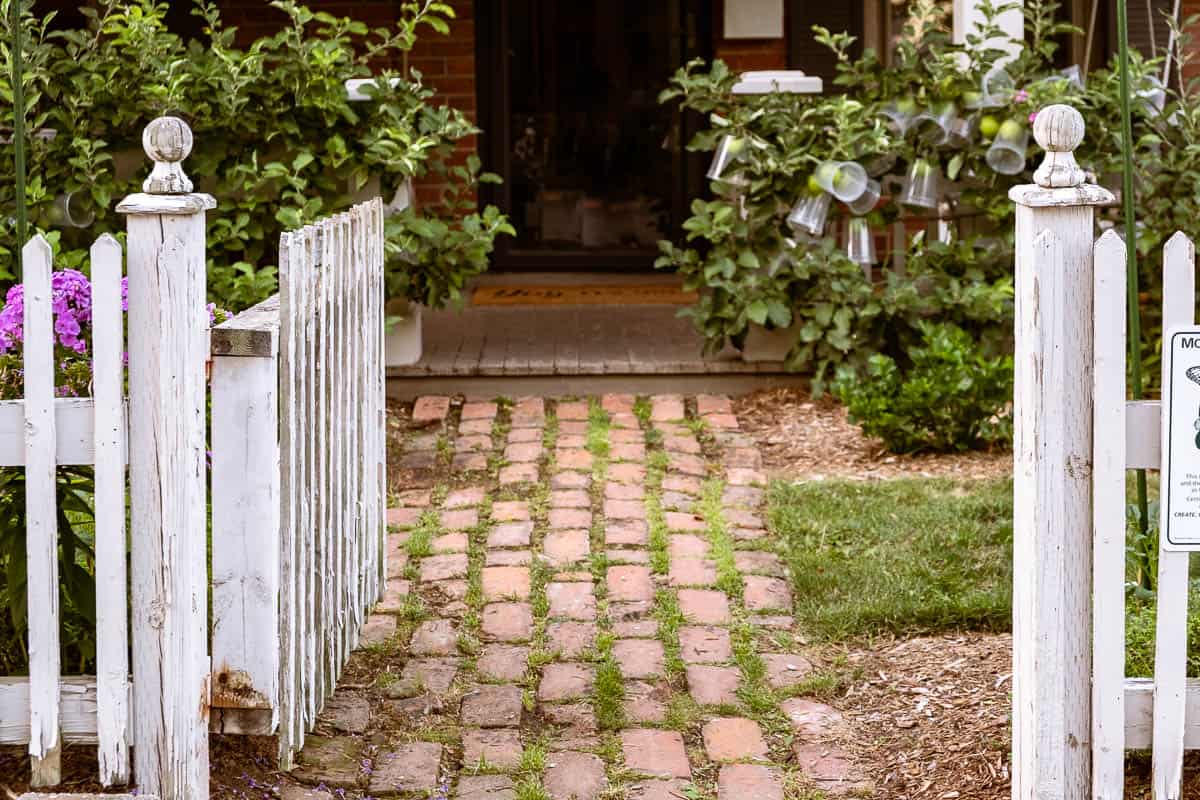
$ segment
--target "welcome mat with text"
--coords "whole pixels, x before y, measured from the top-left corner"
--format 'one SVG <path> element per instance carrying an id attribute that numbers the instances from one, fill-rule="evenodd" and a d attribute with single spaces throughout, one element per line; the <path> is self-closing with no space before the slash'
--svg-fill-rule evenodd
<path id="1" fill-rule="evenodd" d="M 648 285 L 499 285 L 479 287 L 473 291 L 471 304 L 475 306 L 558 305 L 687 305 L 696 302 L 697 294 L 692 291 L 687 291 L 677 284 L 648 284 Z"/>

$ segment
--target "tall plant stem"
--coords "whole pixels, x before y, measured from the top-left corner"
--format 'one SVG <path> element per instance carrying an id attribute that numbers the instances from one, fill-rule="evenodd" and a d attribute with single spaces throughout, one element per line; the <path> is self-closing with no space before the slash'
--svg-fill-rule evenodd
<path id="1" fill-rule="evenodd" d="M 1139 299 L 1139 278 L 1137 266 L 1137 235 L 1133 178 L 1133 142 L 1129 77 L 1128 13 L 1127 0 L 1117 0 L 1117 20 L 1119 52 L 1120 106 L 1121 113 L 1123 164 L 1122 197 L 1124 224 L 1126 234 L 1128 323 L 1131 391 L 1134 399 L 1141 399 L 1143 395 L 1140 304 Z M 1144 537 L 1148 529 L 1148 507 L 1146 470 L 1138 470 L 1136 475 L 1139 531 Z M 1142 564 L 1139 568 L 1139 581 L 1144 588 L 1152 588 L 1153 578 Z"/>
<path id="2" fill-rule="evenodd" d="M 14 127 L 13 134 L 15 169 L 15 193 L 16 245 L 13 250 L 15 256 L 16 276 L 18 281 L 23 279 L 22 251 L 27 235 L 27 218 L 25 194 L 26 175 L 25 132 L 25 105 L 23 89 L 23 53 L 21 9 L 22 0 L 11 0 L 12 58 L 12 83 L 14 106 Z"/>

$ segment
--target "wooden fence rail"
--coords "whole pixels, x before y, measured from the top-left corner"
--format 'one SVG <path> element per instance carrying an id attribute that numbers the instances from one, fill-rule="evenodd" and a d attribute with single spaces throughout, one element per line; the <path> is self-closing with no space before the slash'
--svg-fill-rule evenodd
<path id="1" fill-rule="evenodd" d="M 378 199 L 355 206 L 352 210 L 281 237 L 280 295 L 213 329 L 213 403 L 214 494 L 213 589 L 214 723 L 225 732 L 277 733 L 284 764 L 303 743 L 358 638 L 358 632 L 384 585 L 384 537 L 385 475 L 383 333 L 383 206 Z M 243 474 L 259 469 L 258 478 L 247 482 Z"/>

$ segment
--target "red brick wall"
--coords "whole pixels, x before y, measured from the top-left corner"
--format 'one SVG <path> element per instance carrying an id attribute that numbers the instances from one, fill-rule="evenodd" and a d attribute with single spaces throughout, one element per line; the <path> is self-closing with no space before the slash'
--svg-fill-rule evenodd
<path id="1" fill-rule="evenodd" d="M 1188 32 L 1192 35 L 1193 39 L 1191 47 L 1191 54 L 1192 62 L 1185 71 L 1185 80 L 1200 77 L 1200 30 L 1195 25 Z M 1180 7 L 1180 19 L 1185 20 L 1194 15 L 1200 15 L 1200 0 L 1182 0 Z"/>
<path id="2" fill-rule="evenodd" d="M 715 56 L 724 60 L 733 70 L 741 72 L 755 70 L 786 69 L 788 65 L 788 42 L 786 38 L 774 39 L 732 40 L 724 38 L 723 28 L 724 14 L 724 0 L 713 0 L 714 46 Z M 787 21 L 785 16 L 785 31 L 787 31 Z"/>
<path id="3" fill-rule="evenodd" d="M 437 90 L 436 101 L 461 110 L 473 121 L 478 121 L 477 113 L 474 0 L 450 0 L 457 17 L 451 21 L 449 34 L 444 36 L 426 28 L 422 29 L 420 37 L 409 55 L 408 66 L 420 72 L 424 83 Z M 435 202 L 444 186 L 434 177 L 417 184 L 417 199 L 419 203 Z M 476 137 L 472 136 L 461 141 L 454 161 L 460 163 L 477 149 Z"/>

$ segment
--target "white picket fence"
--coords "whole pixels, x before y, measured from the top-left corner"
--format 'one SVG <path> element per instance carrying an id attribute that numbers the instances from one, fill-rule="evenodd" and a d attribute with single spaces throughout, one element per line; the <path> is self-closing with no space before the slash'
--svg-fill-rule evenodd
<path id="1" fill-rule="evenodd" d="M 104 234 L 91 246 L 94 396 L 82 399 L 56 398 L 53 319 L 51 285 L 53 265 L 50 245 L 38 235 L 24 247 L 24 400 L 0 402 L 0 467 L 24 467 L 26 491 L 29 678 L 0 678 L 0 745 L 29 744 L 35 785 L 58 784 L 63 734 L 70 740 L 95 742 L 98 748 L 100 780 L 106 787 L 128 782 L 131 738 L 125 514 L 126 424 L 123 357 L 124 337 L 121 302 L 122 252 L 117 240 Z M 65 680 L 61 677 L 56 467 L 60 465 L 95 465 L 95 520 L 97 677 Z"/>
<path id="2" fill-rule="evenodd" d="M 368 613 L 384 588 L 385 474 L 383 332 L 383 205 L 378 199 L 281 238 L 280 294 L 213 330 L 213 497 L 214 723 L 223 731 L 278 734 L 281 760 L 288 765 L 334 687 Z"/>
<path id="3" fill-rule="evenodd" d="M 288 763 L 317 716 L 384 585 L 385 425 L 383 350 L 383 207 L 378 199 L 281 238 L 281 294 L 212 331 L 212 650 L 209 658 L 206 430 L 206 366 L 211 350 L 205 297 L 205 211 L 216 205 L 210 196 L 195 193 L 180 164 L 191 149 L 191 132 L 181 120 L 161 117 L 148 127 L 143 141 L 155 167 L 144 189 L 117 206 L 128 217 L 128 399 L 125 392 L 120 245 L 104 235 L 92 247 L 94 384 L 91 399 L 55 399 L 51 248 L 38 236 L 25 247 L 24 399 L 0 403 L 0 466 L 26 469 L 30 677 L 0 677 L 0 745 L 29 745 L 34 788 L 58 786 L 63 742 L 96 745 L 100 780 L 105 787 L 136 783 L 140 794 L 171 800 L 208 800 L 208 731 L 279 735 L 281 760 Z M 94 464 L 97 608 L 97 677 L 60 675 L 56 466 Z M 128 473 L 130 575 L 126 575 L 126 469 Z"/>
<path id="4" fill-rule="evenodd" d="M 1085 133 L 1082 117 L 1067 106 L 1052 106 L 1038 114 L 1034 134 L 1048 155 L 1031 186 L 1016 187 L 1010 195 L 1017 203 L 1017 319 L 1015 415 L 1013 797 L 1019 800 L 1078 798 L 1114 800 L 1125 795 L 1125 751 L 1152 749 L 1155 800 L 1179 800 L 1184 750 L 1200 748 L 1200 684 L 1186 678 L 1189 554 L 1159 550 L 1155 666 L 1153 679 L 1129 678 L 1125 675 L 1126 499 L 1128 470 L 1164 467 L 1159 401 L 1127 401 L 1126 252 L 1124 240 L 1112 229 L 1095 241 L 1094 207 L 1113 203 L 1110 192 L 1086 183 L 1071 154 Z M 1179 231 L 1163 250 L 1163 330 L 1195 322 L 1195 253 L 1192 241 Z"/>

